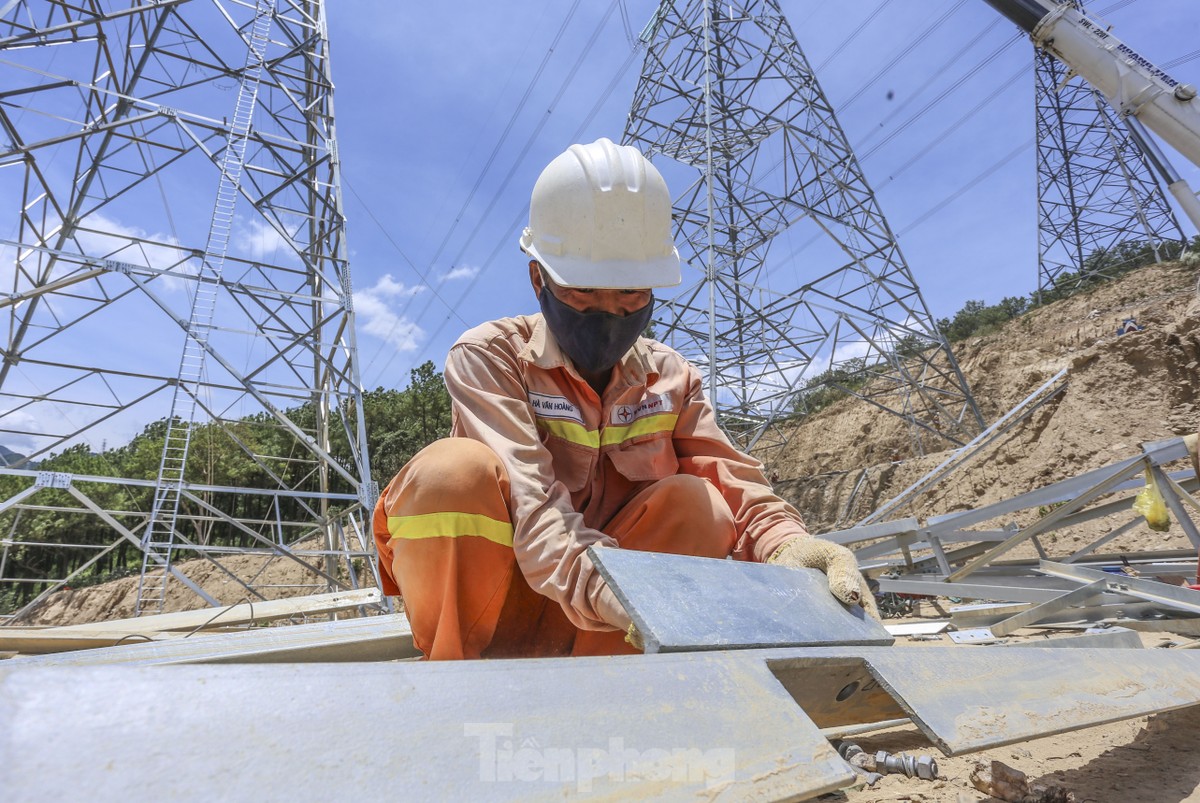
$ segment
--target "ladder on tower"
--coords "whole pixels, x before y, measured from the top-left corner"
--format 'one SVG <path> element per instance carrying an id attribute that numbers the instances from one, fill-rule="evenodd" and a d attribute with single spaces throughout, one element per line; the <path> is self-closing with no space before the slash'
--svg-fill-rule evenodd
<path id="1" fill-rule="evenodd" d="M 256 0 L 254 20 L 250 27 L 246 60 L 240 83 L 226 147 L 220 164 L 221 174 L 202 262 L 198 275 L 159 468 L 150 520 L 142 538 L 143 564 L 139 583 L 136 615 L 162 612 L 176 539 L 178 512 L 187 463 L 196 405 L 204 370 L 208 339 L 212 326 L 218 292 L 232 229 L 232 225 L 275 4 L 273 0 Z"/>

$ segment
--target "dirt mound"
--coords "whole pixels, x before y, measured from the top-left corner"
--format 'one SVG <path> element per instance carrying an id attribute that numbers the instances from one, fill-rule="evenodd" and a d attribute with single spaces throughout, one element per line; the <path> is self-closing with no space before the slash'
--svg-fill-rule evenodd
<path id="1" fill-rule="evenodd" d="M 232 578 L 255 578 L 269 587 L 259 592 L 269 599 L 320 593 L 330 590 L 320 577 L 292 560 L 266 556 L 235 556 L 221 559 L 221 566 L 201 558 L 179 563 L 175 567 L 224 606 L 248 600 L 247 590 Z M 134 617 L 136 609 L 139 577 L 133 576 L 95 586 L 57 591 L 23 619 L 20 624 L 39 625 L 67 625 Z M 207 603 L 181 583 L 173 582 L 168 585 L 162 613 L 203 608 Z"/>
<path id="2" fill-rule="evenodd" d="M 1196 270 L 1175 262 L 1144 268 L 1086 294 L 1041 307 L 1013 321 L 995 333 L 956 344 L 956 355 L 987 421 L 994 421 L 1062 369 L 1067 369 L 1067 389 L 972 462 L 923 495 L 905 514 L 923 518 L 998 501 L 1137 453 L 1141 443 L 1195 432 L 1200 421 L 1196 397 L 1197 369 L 1200 365 L 1200 306 L 1195 293 Z M 913 452 L 903 421 L 864 405 L 844 400 L 797 426 L 787 445 L 772 458 L 771 469 L 779 476 L 778 491 L 802 510 L 815 533 L 850 526 L 944 460 L 946 452 L 895 461 L 889 457 Z M 1186 547 L 1178 528 L 1168 541 L 1142 526 L 1115 544 L 1123 549 Z M 1118 337 L 1117 326 L 1133 316 L 1145 329 Z"/>

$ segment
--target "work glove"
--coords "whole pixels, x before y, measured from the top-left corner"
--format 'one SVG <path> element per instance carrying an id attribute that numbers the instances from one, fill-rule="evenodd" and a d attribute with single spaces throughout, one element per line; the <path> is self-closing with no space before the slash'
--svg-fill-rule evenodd
<path id="1" fill-rule="evenodd" d="M 644 641 L 640 632 L 616 597 L 605 582 L 600 591 L 597 610 L 606 623 L 625 632 L 625 641 L 638 650 L 644 652 Z"/>
<path id="2" fill-rule="evenodd" d="M 830 592 L 845 604 L 862 606 L 868 615 L 879 621 L 880 616 L 872 593 L 865 579 L 859 570 L 853 553 L 843 546 L 811 536 L 794 537 L 785 542 L 772 554 L 766 563 L 801 568 L 811 568 L 820 570 L 827 576 Z"/>

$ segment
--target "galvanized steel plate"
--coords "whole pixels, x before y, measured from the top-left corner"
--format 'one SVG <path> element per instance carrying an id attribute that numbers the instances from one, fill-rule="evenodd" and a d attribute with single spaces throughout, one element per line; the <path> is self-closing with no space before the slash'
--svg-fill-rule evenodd
<path id="1" fill-rule="evenodd" d="M 785 685 L 792 689 L 799 704 L 820 724 L 817 705 L 804 700 L 805 679 L 825 673 L 825 666 L 845 667 L 857 656 L 876 683 L 860 681 L 859 690 L 845 698 L 844 707 L 851 711 L 857 694 L 871 695 L 882 706 L 879 713 L 892 713 L 882 692 L 889 694 L 933 742 L 948 755 L 957 755 L 1200 703 L 1200 654 L 1190 651 L 1031 648 L 1002 650 L 994 647 L 915 646 L 900 648 L 831 648 L 771 652 L 767 662 Z"/>
<path id="2" fill-rule="evenodd" d="M 736 654 L 707 654 L 437 663 L 183 666 L 111 666 L 27 668 L 5 663 L 0 672 L 0 790 L 11 800 L 66 800 L 85 795 L 95 801 L 317 799 L 523 801 L 576 799 L 718 801 L 807 799 L 850 784 L 855 776 L 771 674 L 762 658 L 742 659 Z"/>
<path id="3" fill-rule="evenodd" d="M 817 570 L 617 549 L 589 548 L 589 555 L 641 632 L 647 653 L 840 644 L 874 646 L 888 646 L 895 640 L 884 627 L 856 606 L 845 606 L 831 595 L 825 575 Z"/>
<path id="4" fill-rule="evenodd" d="M 17 658 L 21 666 L 85 666 L 109 664 L 154 664 L 382 661 L 420 656 L 420 652 L 413 645 L 410 625 L 403 614 L 386 615 L 281 627 L 259 628 L 237 633 L 205 634 L 148 643 L 128 643 L 124 645 Z"/>

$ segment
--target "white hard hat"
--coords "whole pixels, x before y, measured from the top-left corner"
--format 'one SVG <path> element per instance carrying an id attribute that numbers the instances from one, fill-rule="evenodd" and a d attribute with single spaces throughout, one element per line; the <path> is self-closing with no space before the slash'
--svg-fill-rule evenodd
<path id="1" fill-rule="evenodd" d="M 555 159 L 544 169 L 534 186 L 530 207 L 530 223 L 520 239 L 520 248 L 541 263 L 554 282 L 565 287 L 633 289 L 674 286 L 681 282 L 680 261 L 671 233 L 671 200 L 665 181 L 655 167 L 634 147 L 617 145 L 605 137 L 590 144 L 575 144 Z"/>

